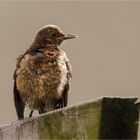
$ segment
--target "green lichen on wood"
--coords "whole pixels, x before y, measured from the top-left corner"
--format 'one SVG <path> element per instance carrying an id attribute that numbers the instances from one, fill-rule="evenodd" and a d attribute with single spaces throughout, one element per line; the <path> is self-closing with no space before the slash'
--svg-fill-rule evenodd
<path id="1" fill-rule="evenodd" d="M 11 123 L 0 127 L 0 139 L 5 140 L 12 139 L 10 140 L 23 139 L 31 139 L 35 140 L 44 139 L 44 140 L 51 139 L 70 139 L 74 140 L 80 139 L 78 140 L 97 139 L 135 139 L 139 139 L 138 135 L 139 115 L 140 103 L 136 102 L 138 98 L 119 98 L 105 97 L 99 100 L 87 102 L 83 104 L 77 105 L 59 110 L 53 112 L 45 113 L 39 116 Z"/>
<path id="2" fill-rule="evenodd" d="M 101 100 L 97 102 L 87 103 L 85 105 L 73 107 L 66 110 L 60 111 L 47 115 L 40 120 L 39 127 L 38 126 L 39 135 L 40 139 L 98 139 L 99 130 L 100 120 Z"/>

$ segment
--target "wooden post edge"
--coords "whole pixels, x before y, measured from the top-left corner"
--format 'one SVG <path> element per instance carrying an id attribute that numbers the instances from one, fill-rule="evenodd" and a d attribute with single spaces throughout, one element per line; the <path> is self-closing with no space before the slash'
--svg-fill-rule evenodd
<path id="1" fill-rule="evenodd" d="M 9 124 L 0 126 L 0 140 L 8 140 L 6 139 L 15 140 L 30 139 L 34 140 L 45 139 L 138 139 L 138 132 L 139 110 L 140 106 L 138 102 L 136 104 L 137 98 L 130 98 L 108 97 L 104 97 L 97 100 L 92 100 L 76 105 L 57 110 L 42 114 L 42 115 L 30 118 L 20 121 L 13 122 Z"/>

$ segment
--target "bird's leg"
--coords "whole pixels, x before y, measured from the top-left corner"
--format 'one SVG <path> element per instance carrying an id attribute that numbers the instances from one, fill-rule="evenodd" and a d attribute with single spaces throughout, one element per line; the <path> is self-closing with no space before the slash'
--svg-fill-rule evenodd
<path id="1" fill-rule="evenodd" d="M 39 114 L 45 113 L 47 111 L 44 110 L 45 104 L 44 103 L 40 103 L 38 110 Z"/>
<path id="2" fill-rule="evenodd" d="M 32 117 L 33 111 L 32 109 L 29 115 L 29 117 Z"/>
<path id="3" fill-rule="evenodd" d="M 45 111 L 43 110 L 38 110 L 39 114 L 45 113 Z"/>
<path id="4" fill-rule="evenodd" d="M 63 107 L 63 101 L 62 103 L 63 99 L 62 98 L 60 99 L 55 101 L 54 105 L 54 109 L 58 109 Z"/>

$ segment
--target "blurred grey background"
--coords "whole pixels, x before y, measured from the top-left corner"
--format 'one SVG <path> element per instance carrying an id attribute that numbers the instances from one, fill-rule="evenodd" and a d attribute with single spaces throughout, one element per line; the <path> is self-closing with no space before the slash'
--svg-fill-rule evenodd
<path id="1" fill-rule="evenodd" d="M 16 62 L 16 58 L 28 48 L 32 42 L 36 32 L 39 28 L 47 24 L 57 24 L 64 32 L 76 34 L 80 37 L 77 39 L 66 41 L 61 47 L 67 54 L 73 66 L 73 77 L 71 87 L 71 92 L 69 95 L 69 105 L 73 105 L 77 103 L 103 96 L 136 96 L 140 97 L 140 2 L 129 2 L 89 1 L 51 1 L 29 2 L 25 1 L 13 2 L 0 2 L 0 124 L 17 120 L 13 100 L 13 73 L 15 69 Z"/>

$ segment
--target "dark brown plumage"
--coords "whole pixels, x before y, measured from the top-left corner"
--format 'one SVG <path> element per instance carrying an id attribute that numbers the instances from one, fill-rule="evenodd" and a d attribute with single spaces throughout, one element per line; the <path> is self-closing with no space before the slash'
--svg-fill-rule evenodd
<path id="1" fill-rule="evenodd" d="M 24 110 L 25 106 L 29 107 L 31 110 L 30 117 L 32 116 L 33 110 L 38 110 L 40 114 L 41 113 L 42 113 L 59 108 L 61 108 L 67 106 L 68 95 L 69 89 L 69 83 L 72 75 L 71 72 L 71 66 L 67 57 L 64 51 L 62 51 L 59 47 L 63 40 L 74 38 L 77 36 L 67 34 L 67 35 L 62 32 L 59 27 L 58 27 L 54 25 L 46 25 L 46 26 L 42 28 L 38 31 L 34 41 L 28 50 L 22 55 L 18 58 L 17 66 L 14 75 L 14 96 L 15 106 L 18 118 L 19 119 L 23 119 L 24 117 Z"/>

